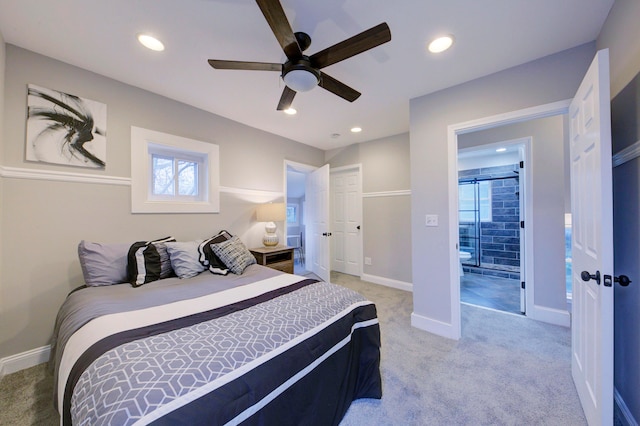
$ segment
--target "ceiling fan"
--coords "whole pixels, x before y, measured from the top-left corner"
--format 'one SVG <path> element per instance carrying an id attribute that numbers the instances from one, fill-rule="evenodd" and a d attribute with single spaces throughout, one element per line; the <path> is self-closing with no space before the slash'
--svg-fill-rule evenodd
<path id="1" fill-rule="evenodd" d="M 275 63 L 219 60 L 209 59 L 208 63 L 215 69 L 227 69 L 269 71 L 279 71 L 286 85 L 278 104 L 277 110 L 284 110 L 290 107 L 297 92 L 309 91 L 318 85 L 326 90 L 335 94 L 350 102 L 355 101 L 361 93 L 324 73 L 321 69 L 390 41 L 391 37 L 390 29 L 386 23 L 382 23 L 310 56 L 302 54 L 311 45 L 311 39 L 309 35 L 303 32 L 293 32 L 279 0 L 256 0 L 266 20 L 287 57 L 285 64 Z"/>

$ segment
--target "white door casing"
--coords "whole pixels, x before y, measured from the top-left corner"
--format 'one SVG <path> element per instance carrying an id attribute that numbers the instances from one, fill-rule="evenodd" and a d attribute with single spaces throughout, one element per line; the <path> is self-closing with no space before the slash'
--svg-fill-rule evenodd
<path id="1" fill-rule="evenodd" d="M 589 425 L 607 425 L 613 422 L 613 288 L 605 285 L 604 275 L 613 275 L 612 163 L 611 150 L 609 61 L 608 50 L 602 50 L 597 53 L 569 108 L 570 135 L 572 223 L 572 284 L 573 288 L 572 315 L 572 375 Z M 583 270 L 592 275 L 600 274 L 600 285 L 593 278 L 585 282 L 581 277 Z"/>
<path id="2" fill-rule="evenodd" d="M 525 227 L 531 225 L 531 218 L 527 218 L 527 205 L 526 200 L 528 195 L 527 184 L 527 173 L 525 168 L 530 167 L 529 162 L 529 158 L 526 154 L 531 143 L 531 138 L 528 138 L 526 145 L 519 146 L 518 149 L 521 167 L 519 171 L 519 208 L 521 225 L 523 222 Z M 520 263 L 520 282 L 527 284 L 525 280 L 526 272 L 526 258 L 527 254 L 526 243 L 526 236 L 522 225 L 519 229 Z M 520 312 L 525 315 L 527 311 L 526 306 L 527 297 L 526 296 L 527 289 L 521 285 L 520 294 Z M 530 287 L 534 283 L 528 283 Z"/>
<path id="3" fill-rule="evenodd" d="M 354 168 L 350 167 L 335 172 L 335 169 L 331 171 L 331 237 L 332 251 L 331 269 L 348 274 L 360 276 L 361 272 L 361 234 L 360 230 L 362 205 L 360 171 L 359 167 Z"/>
<path id="4" fill-rule="evenodd" d="M 305 247 L 307 267 L 310 271 L 314 273 L 324 281 L 330 282 L 330 258 L 329 203 L 330 190 L 329 185 L 329 165 L 325 165 L 309 174 L 306 183 L 306 193 L 307 207 L 306 211 L 307 225 L 307 243 Z"/>

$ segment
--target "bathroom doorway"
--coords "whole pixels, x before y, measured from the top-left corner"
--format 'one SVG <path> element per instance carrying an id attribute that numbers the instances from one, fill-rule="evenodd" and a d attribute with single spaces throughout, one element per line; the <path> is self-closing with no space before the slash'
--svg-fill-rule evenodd
<path id="1" fill-rule="evenodd" d="M 460 298 L 462 303 L 471 304 L 514 314 L 526 314 L 526 300 L 524 279 L 524 235 L 521 228 L 524 224 L 524 176 L 526 139 L 513 140 L 487 144 L 481 146 L 458 150 L 458 206 L 460 274 Z"/>

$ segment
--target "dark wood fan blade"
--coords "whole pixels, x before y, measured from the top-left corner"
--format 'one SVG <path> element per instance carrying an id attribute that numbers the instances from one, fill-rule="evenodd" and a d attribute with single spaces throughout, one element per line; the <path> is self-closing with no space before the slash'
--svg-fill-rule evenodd
<path id="1" fill-rule="evenodd" d="M 278 0 L 256 0 L 256 1 L 272 31 L 288 59 L 295 59 L 302 56 L 302 52 L 282 6 Z"/>
<path id="2" fill-rule="evenodd" d="M 312 55 L 310 59 L 312 66 L 319 69 L 333 64 L 368 50 L 391 40 L 391 33 L 387 23 L 382 23 L 361 33 L 325 49 Z"/>
<path id="3" fill-rule="evenodd" d="M 275 71 L 282 72 L 282 65 L 278 63 L 274 63 L 252 62 L 241 61 L 219 60 L 209 59 L 208 62 L 213 68 L 218 69 L 226 69 L 247 70 L 270 71 Z"/>
<path id="4" fill-rule="evenodd" d="M 325 73 L 321 72 L 321 75 L 319 85 L 326 90 L 335 94 L 350 102 L 354 101 L 362 94 L 357 91 L 335 79 L 331 77 Z"/>
<path id="5" fill-rule="evenodd" d="M 284 90 L 280 99 L 277 109 L 279 111 L 285 110 L 290 107 L 295 96 L 297 92 L 291 89 L 287 86 L 285 86 Z"/>

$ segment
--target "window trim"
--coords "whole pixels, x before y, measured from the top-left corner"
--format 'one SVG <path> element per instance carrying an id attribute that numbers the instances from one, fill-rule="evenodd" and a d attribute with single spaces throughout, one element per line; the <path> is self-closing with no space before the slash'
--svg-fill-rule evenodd
<path id="1" fill-rule="evenodd" d="M 220 209 L 219 194 L 219 145 L 132 126 L 131 131 L 131 209 L 132 213 L 219 213 Z M 198 200 L 192 198 L 188 200 L 181 197 L 173 197 L 162 199 L 151 197 L 151 152 L 157 152 L 162 150 L 190 158 L 197 157 L 202 159 L 202 164 L 206 170 L 200 171 L 208 176 L 204 182 L 205 186 L 201 195 L 202 199 Z"/>

